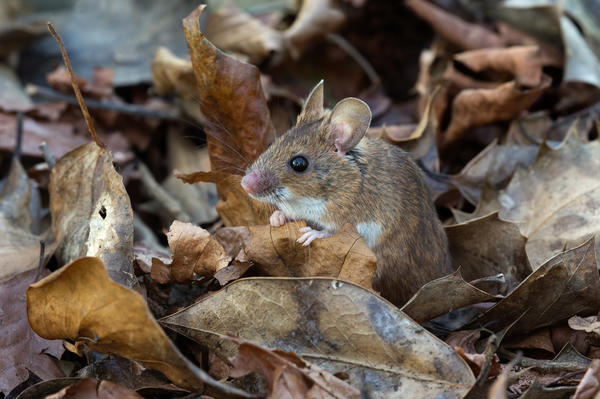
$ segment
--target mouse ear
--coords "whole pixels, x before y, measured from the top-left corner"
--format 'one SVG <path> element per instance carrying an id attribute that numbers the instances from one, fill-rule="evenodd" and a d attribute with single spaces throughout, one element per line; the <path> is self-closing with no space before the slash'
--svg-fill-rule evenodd
<path id="1" fill-rule="evenodd" d="M 331 113 L 330 126 L 330 133 L 336 149 L 340 155 L 343 155 L 355 147 L 364 136 L 370 124 L 372 115 L 369 106 L 362 100 L 355 98 L 346 98 L 337 103 Z"/>
<path id="2" fill-rule="evenodd" d="M 308 123 L 316 121 L 323 117 L 324 110 L 323 107 L 324 98 L 323 95 L 323 80 L 321 80 L 312 90 L 308 96 L 304 104 L 301 112 L 297 119 L 297 125 L 301 123 Z"/>

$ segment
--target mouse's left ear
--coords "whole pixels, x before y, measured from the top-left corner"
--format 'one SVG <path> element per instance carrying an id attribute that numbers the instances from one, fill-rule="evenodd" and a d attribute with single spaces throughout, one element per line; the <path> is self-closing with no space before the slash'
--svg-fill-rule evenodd
<path id="1" fill-rule="evenodd" d="M 365 134 L 370 125 L 372 115 L 369 106 L 362 100 L 355 98 L 346 98 L 337 103 L 331 113 L 330 126 L 330 134 L 339 155 L 344 155 L 358 144 Z"/>

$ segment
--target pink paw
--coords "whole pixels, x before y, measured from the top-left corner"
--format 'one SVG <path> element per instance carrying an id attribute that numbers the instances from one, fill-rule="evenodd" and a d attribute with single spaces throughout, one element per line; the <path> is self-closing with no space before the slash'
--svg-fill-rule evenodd
<path id="1" fill-rule="evenodd" d="M 276 227 L 283 226 L 286 222 L 290 221 L 289 220 L 285 214 L 279 210 L 275 210 L 271 216 L 270 217 L 270 225 Z"/>
<path id="2" fill-rule="evenodd" d="M 307 226 L 308 227 L 303 227 L 298 230 L 304 234 L 296 240 L 304 246 L 307 246 L 313 241 L 318 238 L 326 238 L 332 235 L 324 230 L 315 230 Z"/>

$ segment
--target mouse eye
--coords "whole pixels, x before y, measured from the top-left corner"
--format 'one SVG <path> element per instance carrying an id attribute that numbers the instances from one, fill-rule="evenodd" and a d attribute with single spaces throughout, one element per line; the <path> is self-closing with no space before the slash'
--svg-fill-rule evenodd
<path id="1" fill-rule="evenodd" d="M 294 156 L 289 162 L 290 167 L 295 171 L 298 172 L 304 172 L 308 167 L 309 163 L 307 159 L 303 156 Z"/>

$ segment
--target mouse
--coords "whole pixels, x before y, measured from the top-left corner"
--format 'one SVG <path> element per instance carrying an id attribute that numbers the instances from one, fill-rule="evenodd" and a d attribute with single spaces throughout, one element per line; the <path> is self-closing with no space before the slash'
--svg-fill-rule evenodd
<path id="1" fill-rule="evenodd" d="M 240 185 L 253 199 L 273 205 L 276 209 L 269 219 L 271 226 L 281 226 L 290 221 L 306 220 L 306 227 L 300 228 L 299 242 L 306 246 L 315 240 L 329 237 L 337 232 L 345 223 L 352 223 L 377 258 L 377 267 L 372 282 L 373 289 L 398 307 L 409 300 L 421 286 L 432 280 L 449 274 L 453 271 L 447 238 L 421 170 L 407 152 L 381 139 L 370 138 L 365 135 L 371 123 L 371 109 L 361 99 L 349 97 L 341 100 L 331 109 L 324 108 L 323 81 L 320 81 L 309 94 L 293 127 L 277 138 L 247 169 Z"/>

